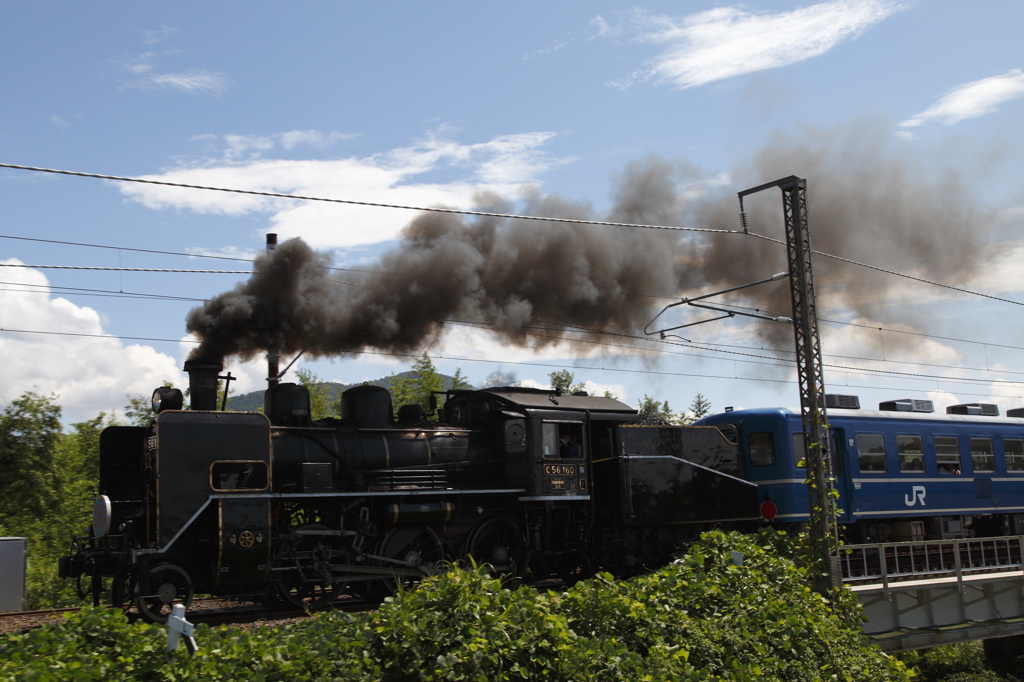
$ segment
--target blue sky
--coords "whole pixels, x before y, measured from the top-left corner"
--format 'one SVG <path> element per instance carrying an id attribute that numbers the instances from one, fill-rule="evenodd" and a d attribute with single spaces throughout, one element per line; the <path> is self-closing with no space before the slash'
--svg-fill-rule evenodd
<path id="1" fill-rule="evenodd" d="M 137 4 L 5 3 L 0 23 L 1 163 L 383 203 L 472 208 L 474 194 L 487 190 L 521 211 L 530 193 L 557 196 L 606 215 L 626 168 L 656 158 L 669 165 L 680 205 L 677 224 L 701 228 L 736 212 L 735 191 L 793 173 L 808 178 L 812 232 L 841 256 L 1016 301 L 1024 301 L 1022 254 L 1024 62 L 1019 36 L 1024 10 L 1019 2 L 954 3 L 850 0 L 818 3 L 517 3 L 514 9 L 478 3 Z M 191 307 L 247 278 L 243 275 L 40 269 L 15 265 L 248 270 L 246 262 L 142 253 L 134 249 L 252 258 L 270 231 L 304 239 L 345 267 L 373 269 L 414 212 L 256 198 L 1 169 L 0 348 L 5 364 L 2 404 L 30 389 L 58 393 L 70 420 L 124 405 L 126 392 L 147 394 L 165 379 L 182 384 L 180 366 L 189 349 L 183 320 Z M 855 324 L 822 326 L 829 389 L 860 394 L 865 405 L 900 397 L 933 398 L 940 404 L 996 400 L 1004 408 L 1024 406 L 1024 372 L 1019 305 L 895 279 L 861 292 L 857 283 L 891 277 L 871 270 L 839 277 L 833 260 L 815 260 L 823 318 Z M 690 348 L 552 346 L 540 351 L 513 347 L 487 332 L 453 327 L 425 349 L 449 374 L 459 367 L 480 386 L 496 371 L 538 387 L 560 366 L 635 405 L 646 393 L 682 410 L 700 390 L 716 408 L 797 404 L 792 371 L 767 357 L 765 322 L 699 326 Z M 705 292 L 728 269 L 731 279 L 753 281 L 775 273 L 741 248 L 723 258 L 715 245 L 695 238 L 681 241 L 677 259 L 705 272 L 692 290 L 668 280 L 658 295 L 689 296 Z M 363 354 L 306 363 L 324 379 L 352 382 L 405 370 L 410 358 Z M 765 195 L 755 201 L 755 229 L 778 236 L 779 198 Z M 261 387 L 262 363 L 235 363 L 241 391 Z M 9 238 L 20 237 L 123 247 L 120 251 Z M 120 297 L 105 292 L 169 296 L 184 300 Z M 748 355 L 710 352 L 716 342 Z M 856 213 L 841 229 L 827 221 Z"/>

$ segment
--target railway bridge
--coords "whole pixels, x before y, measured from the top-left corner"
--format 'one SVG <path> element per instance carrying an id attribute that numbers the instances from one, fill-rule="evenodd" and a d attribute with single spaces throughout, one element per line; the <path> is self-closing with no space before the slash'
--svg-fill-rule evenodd
<path id="1" fill-rule="evenodd" d="M 887 653 L 973 640 L 986 640 L 986 653 L 997 656 L 1024 653 L 1024 536 L 999 537 L 852 545 L 842 547 L 840 555 L 843 585 L 858 595 L 864 605 L 866 620 L 864 633 Z"/>

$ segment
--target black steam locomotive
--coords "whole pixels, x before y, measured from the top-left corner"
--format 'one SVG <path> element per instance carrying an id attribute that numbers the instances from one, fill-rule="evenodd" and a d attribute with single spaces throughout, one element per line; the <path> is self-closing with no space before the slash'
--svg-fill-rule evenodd
<path id="1" fill-rule="evenodd" d="M 148 620 L 165 621 L 174 603 L 189 603 L 194 593 L 254 599 L 307 608 L 325 607 L 352 594 L 385 594 L 438 571 L 445 562 L 472 559 L 513 580 L 578 579 L 599 568 L 624 576 L 665 562 L 679 543 L 710 527 L 752 525 L 759 516 L 756 485 L 746 482 L 738 445 L 717 427 L 645 427 L 636 411 L 615 399 L 515 387 L 450 391 L 435 421 L 427 421 L 422 406 L 402 406 L 395 421 L 389 391 L 366 384 L 341 395 L 341 419 L 311 420 L 308 391 L 295 383 L 275 385 L 266 392 L 264 414 L 216 410 L 219 364 L 190 359 L 184 367 L 190 376 L 191 410 L 183 410 L 180 390 L 159 388 L 154 394 L 155 419 L 148 427 L 112 426 L 101 434 L 100 487 L 88 536 L 75 538 L 71 553 L 60 561 L 61 576 L 78 580 L 80 592 L 125 608 L 135 607 Z"/>

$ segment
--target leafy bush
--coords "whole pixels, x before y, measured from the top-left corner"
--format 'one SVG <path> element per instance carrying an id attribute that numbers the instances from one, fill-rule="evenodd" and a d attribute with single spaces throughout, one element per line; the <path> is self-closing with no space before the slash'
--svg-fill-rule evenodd
<path id="1" fill-rule="evenodd" d="M 1011 676 L 1004 677 L 991 669 L 981 642 L 965 642 L 955 644 L 907 652 L 899 655 L 907 667 L 914 669 L 917 675 L 916 682 L 1017 682 L 1018 678 Z"/>
<path id="2" fill-rule="evenodd" d="M 183 649 L 164 660 L 165 628 L 149 625 L 128 625 L 117 612 L 89 608 L 57 625 L 0 639 L 0 680 L 124 679 L 159 680 L 210 679 L 293 680 L 585 680 L 909 680 L 904 664 L 862 643 L 859 601 L 839 590 L 830 602 L 805 587 L 806 572 L 778 553 L 800 541 L 775 535 L 749 536 L 708 533 L 678 561 L 652 574 L 624 582 L 603 574 L 561 593 L 521 588 L 512 592 L 481 571 L 456 568 L 426 582 L 419 589 L 390 598 L 375 612 L 353 615 L 338 613 L 322 614 L 288 627 L 246 630 L 198 628 L 199 654 L 190 660 Z M 742 566 L 734 565 L 731 552 L 743 553 Z"/>

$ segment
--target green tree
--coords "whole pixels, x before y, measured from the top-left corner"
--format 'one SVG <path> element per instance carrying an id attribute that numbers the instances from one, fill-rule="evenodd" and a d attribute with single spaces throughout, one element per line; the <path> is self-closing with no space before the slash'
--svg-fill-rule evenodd
<path id="1" fill-rule="evenodd" d="M 549 374 L 552 388 L 558 393 L 570 395 L 576 392 L 584 390 L 585 384 L 583 383 L 573 384 L 574 378 L 574 374 L 567 370 L 556 370 Z"/>
<path id="2" fill-rule="evenodd" d="M 93 503 L 98 491 L 100 433 L 113 422 L 108 414 L 100 413 L 95 418 L 71 425 L 71 431 L 62 435 L 55 448 L 53 486 L 55 501 L 45 515 L 28 521 L 21 532 L 28 538 L 29 564 L 27 578 L 28 608 L 47 608 L 76 605 L 80 603 L 73 583 L 58 577 L 57 567 L 59 557 L 67 553 L 70 539 L 85 534 L 90 523 Z"/>
<path id="3" fill-rule="evenodd" d="M 472 385 L 461 372 L 461 367 L 458 367 L 452 379 L 452 383 L 451 390 L 465 390 L 472 389 Z"/>
<path id="4" fill-rule="evenodd" d="M 671 424 L 676 423 L 676 416 L 672 411 L 669 405 L 668 401 L 660 402 L 645 394 L 643 400 L 639 403 L 638 408 L 641 416 L 649 420 L 656 421 L 667 424 Z"/>
<path id="5" fill-rule="evenodd" d="M 300 384 L 309 390 L 311 405 L 311 419 L 322 419 L 328 417 L 340 417 L 340 402 L 335 400 L 332 404 L 330 386 L 322 381 L 312 370 L 302 369 L 296 369 L 295 374 Z"/>
<path id="6" fill-rule="evenodd" d="M 411 372 L 402 376 L 392 374 L 389 380 L 389 389 L 392 395 L 393 406 L 396 413 L 401 406 L 412 404 L 420 404 L 426 413 L 430 413 L 430 396 L 434 393 L 439 393 L 446 390 L 444 377 L 437 370 L 425 351 L 423 355 L 413 366 Z M 461 368 L 457 368 L 455 374 L 452 378 L 452 389 L 468 389 L 472 387 L 462 373 Z"/>
<path id="7" fill-rule="evenodd" d="M 711 402 L 698 392 L 695 396 L 689 408 L 688 412 L 681 413 L 678 420 L 680 424 L 689 425 L 711 413 Z"/>
<path id="8" fill-rule="evenodd" d="M 74 424 L 70 432 L 64 433 L 60 422 L 61 408 L 56 403 L 56 396 L 42 396 L 34 392 L 27 392 L 8 406 L 0 417 L 0 536 L 14 536 L 27 538 L 28 560 L 27 582 L 28 608 L 46 608 L 72 605 L 78 602 L 73 584 L 57 577 L 57 558 L 67 552 L 70 538 L 83 535 L 87 528 L 98 483 L 100 432 L 112 422 L 109 416 L 102 413 L 90 420 Z"/>
<path id="9" fill-rule="evenodd" d="M 29 390 L 9 405 L 0 417 L 0 519 L 25 515 L 36 517 L 43 515 L 53 504 L 55 496 L 53 481 L 55 448 L 62 435 L 61 409 L 56 403 L 56 395 L 44 396 Z"/>
<path id="10" fill-rule="evenodd" d="M 141 394 L 126 394 L 128 402 L 123 409 L 128 425 L 135 426 L 147 426 L 154 416 L 151 403 L 151 399 Z"/>
<path id="11" fill-rule="evenodd" d="M 412 366 L 411 374 L 404 376 L 392 375 L 390 379 L 390 388 L 394 407 L 396 414 L 399 407 L 410 404 L 420 404 L 428 414 L 430 410 L 429 399 L 432 392 L 439 392 L 444 390 L 444 379 L 437 371 L 428 355 L 424 352 L 423 356 Z"/>

